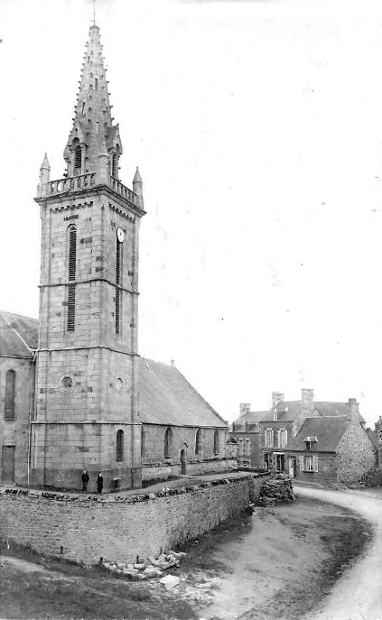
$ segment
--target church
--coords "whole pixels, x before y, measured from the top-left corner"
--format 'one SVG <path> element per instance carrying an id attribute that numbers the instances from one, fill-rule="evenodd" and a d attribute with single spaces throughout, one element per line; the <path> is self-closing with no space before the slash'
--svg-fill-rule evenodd
<path id="1" fill-rule="evenodd" d="M 145 213 L 141 176 L 137 167 L 131 190 L 119 180 L 119 162 L 123 151 L 119 128 L 112 119 L 99 27 L 94 23 L 89 30 L 72 128 L 64 152 L 66 171 L 63 179 L 51 180 L 49 162 L 46 154 L 42 162 L 36 200 L 40 208 L 42 230 L 39 321 L 6 312 L 0 312 L 0 426 L 2 449 L 0 482 L 61 489 L 80 489 L 83 468 L 90 473 L 89 491 L 95 491 L 98 471 L 103 473 L 105 490 L 137 488 L 154 480 L 162 480 L 181 475 L 225 471 L 228 465 L 226 457 L 227 424 L 174 366 L 142 358 L 138 352 L 138 282 L 140 222 Z"/>

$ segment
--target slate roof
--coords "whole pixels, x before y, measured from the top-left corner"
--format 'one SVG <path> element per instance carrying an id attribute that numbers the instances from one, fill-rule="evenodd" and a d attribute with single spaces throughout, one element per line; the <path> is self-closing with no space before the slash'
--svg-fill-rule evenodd
<path id="1" fill-rule="evenodd" d="M 220 416 L 202 397 L 191 385 L 175 366 L 169 365 L 144 358 L 140 358 L 139 373 L 139 404 L 140 420 L 147 423 L 184 426 L 185 425 L 200 427 L 226 427 L 227 423 Z"/>
<path id="2" fill-rule="evenodd" d="M 39 324 L 38 320 L 3 311 L 0 311 L 0 356 L 10 356 L 20 358 L 31 358 L 38 345 L 38 328 Z"/>
<path id="3" fill-rule="evenodd" d="M 285 449 L 290 450 L 302 451 L 306 450 L 305 439 L 308 437 L 317 437 L 318 441 L 312 445 L 312 452 L 335 452 L 339 443 L 350 423 L 348 415 L 338 416 L 328 417 L 306 418 L 297 435 L 289 440 Z"/>
<path id="4" fill-rule="evenodd" d="M 351 410 L 349 403 L 335 402 L 314 402 L 315 406 L 322 416 L 344 416 L 342 415 L 350 416 Z M 361 414 L 359 414 L 360 422 L 365 423 L 365 421 Z"/>
<path id="5" fill-rule="evenodd" d="M 239 430 L 238 425 L 244 425 L 245 423 L 252 424 L 263 422 L 273 421 L 273 414 L 275 407 L 277 410 L 277 421 L 282 422 L 295 420 L 301 412 L 301 401 L 281 401 L 276 406 L 272 406 L 268 411 L 248 412 L 239 417 L 234 423 L 237 431 Z M 318 402 L 313 401 L 314 408 L 321 416 L 326 417 L 344 416 L 345 415 L 350 417 L 351 409 L 349 403 L 335 402 L 326 402 L 328 401 Z M 365 421 L 361 414 L 359 414 L 360 422 L 364 423 Z"/>
<path id="6" fill-rule="evenodd" d="M 187 425 L 199 427 L 227 427 L 227 423 L 202 397 L 185 378 L 176 367 L 140 357 L 139 370 L 139 405 L 141 422 L 182 426 Z M 38 347 L 38 320 L 7 312 L 0 311 L 0 356 L 31 358 Z"/>

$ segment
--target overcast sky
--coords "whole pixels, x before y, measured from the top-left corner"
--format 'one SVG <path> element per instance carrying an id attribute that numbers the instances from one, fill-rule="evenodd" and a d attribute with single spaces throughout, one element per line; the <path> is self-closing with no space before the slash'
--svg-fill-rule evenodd
<path id="1" fill-rule="evenodd" d="M 269 408 L 272 390 L 284 391 L 287 399 L 299 400 L 301 387 L 314 388 L 316 400 L 360 399 L 362 413 L 371 425 L 381 413 L 382 340 L 382 4 L 373 0 L 290 1 L 97 0 L 97 22 L 100 26 L 115 120 L 119 123 L 123 147 L 121 179 L 130 188 L 136 164 L 142 173 L 147 214 L 141 224 L 139 349 L 142 355 L 168 363 L 171 359 L 214 408 L 229 421 L 237 417 L 239 402 L 251 402 L 253 409 Z M 61 178 L 64 171 L 63 151 L 71 126 L 81 64 L 92 15 L 92 3 L 85 0 L 0 0 L 1 75 L 0 224 L 0 306 L 7 311 L 38 317 L 40 219 L 35 197 L 40 165 L 46 150 L 52 168 L 51 179 Z"/>

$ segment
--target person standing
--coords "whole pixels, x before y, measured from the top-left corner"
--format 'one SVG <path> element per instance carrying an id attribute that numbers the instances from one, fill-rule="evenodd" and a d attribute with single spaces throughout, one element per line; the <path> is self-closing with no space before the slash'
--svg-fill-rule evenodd
<path id="1" fill-rule="evenodd" d="M 103 486 L 103 477 L 101 472 L 99 472 L 97 478 L 97 490 L 98 494 L 102 494 Z"/>
<path id="2" fill-rule="evenodd" d="M 87 492 L 87 486 L 89 481 L 89 477 L 88 473 L 86 469 L 84 469 L 81 477 L 82 479 L 82 490 L 83 492 Z"/>

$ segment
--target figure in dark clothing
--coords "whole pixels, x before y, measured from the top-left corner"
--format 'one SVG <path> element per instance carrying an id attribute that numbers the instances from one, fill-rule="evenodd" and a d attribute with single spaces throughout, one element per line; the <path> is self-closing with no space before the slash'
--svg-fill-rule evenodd
<path id="1" fill-rule="evenodd" d="M 103 486 L 103 477 L 101 472 L 100 471 L 97 477 L 97 490 L 98 494 L 102 494 Z"/>
<path id="2" fill-rule="evenodd" d="M 84 469 L 81 477 L 82 479 L 82 490 L 83 492 L 87 492 L 87 486 L 89 481 L 89 477 L 88 473 L 86 469 Z"/>

